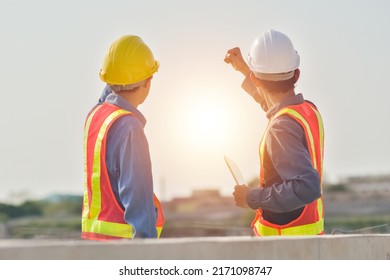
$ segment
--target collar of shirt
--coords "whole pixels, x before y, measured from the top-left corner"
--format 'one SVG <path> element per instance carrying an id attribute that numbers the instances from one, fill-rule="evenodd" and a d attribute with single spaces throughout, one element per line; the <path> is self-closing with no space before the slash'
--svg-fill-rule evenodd
<path id="1" fill-rule="evenodd" d="M 112 92 L 106 97 L 105 102 L 106 102 L 117 106 L 128 111 L 132 112 L 138 120 L 139 120 L 142 124 L 144 128 L 146 124 L 146 119 L 140 111 L 135 107 L 129 103 L 124 99 L 120 96 Z"/>
<path id="2" fill-rule="evenodd" d="M 268 119 L 270 119 L 281 109 L 287 106 L 300 104 L 304 102 L 304 99 L 302 94 L 296 94 L 298 95 L 293 95 L 288 97 L 284 99 L 280 102 L 276 104 L 269 109 L 266 114 Z"/>

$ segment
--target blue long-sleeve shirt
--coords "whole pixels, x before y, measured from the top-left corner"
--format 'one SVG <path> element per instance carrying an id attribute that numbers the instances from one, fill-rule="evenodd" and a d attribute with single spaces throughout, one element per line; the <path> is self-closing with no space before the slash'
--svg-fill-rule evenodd
<path id="1" fill-rule="evenodd" d="M 268 131 L 266 142 L 267 151 L 275 171 L 278 175 L 274 183 L 263 188 L 251 188 L 248 194 L 247 201 L 248 205 L 253 209 L 263 208 L 263 217 L 279 224 L 284 224 L 295 218 L 300 214 L 303 207 L 321 196 L 320 180 L 318 172 L 313 167 L 307 145 L 304 131 L 298 122 L 287 116 L 281 116 L 272 123 Z M 269 119 L 273 117 L 278 111 L 284 107 L 291 105 L 296 105 L 305 101 L 301 94 L 295 95 L 285 99 L 271 108 L 268 108 L 249 79 L 245 79 L 242 85 L 243 89 L 249 93 L 262 107 L 266 112 Z"/>
<path id="2" fill-rule="evenodd" d="M 151 163 L 148 142 L 144 132 L 144 127 L 147 121 L 140 111 L 118 95 L 110 91 L 109 87 L 106 87 L 98 103 L 107 102 L 120 107 L 133 113 L 132 115 L 122 116 L 113 123 L 109 130 L 107 135 L 106 152 L 106 164 L 112 188 L 119 205 L 124 209 L 124 218 L 128 224 L 132 225 L 134 232 L 135 230 L 134 238 L 147 238 L 157 237 L 156 224 L 156 212 L 153 197 L 153 184 Z"/>

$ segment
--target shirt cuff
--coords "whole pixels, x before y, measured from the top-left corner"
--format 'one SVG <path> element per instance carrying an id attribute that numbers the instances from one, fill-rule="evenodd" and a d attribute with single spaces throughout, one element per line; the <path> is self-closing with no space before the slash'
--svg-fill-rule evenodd
<path id="1" fill-rule="evenodd" d="M 247 202 L 248 206 L 254 210 L 261 208 L 261 192 L 262 192 L 261 188 L 257 187 L 253 188 L 252 188 L 248 191 L 247 198 Z"/>

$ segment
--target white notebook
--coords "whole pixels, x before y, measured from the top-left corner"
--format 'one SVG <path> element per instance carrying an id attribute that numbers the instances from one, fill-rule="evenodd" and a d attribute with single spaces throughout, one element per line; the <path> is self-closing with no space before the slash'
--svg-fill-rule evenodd
<path id="1" fill-rule="evenodd" d="M 224 158 L 233 177 L 237 185 L 247 185 L 246 181 L 245 181 L 239 168 L 235 162 L 231 159 L 225 155 Z"/>

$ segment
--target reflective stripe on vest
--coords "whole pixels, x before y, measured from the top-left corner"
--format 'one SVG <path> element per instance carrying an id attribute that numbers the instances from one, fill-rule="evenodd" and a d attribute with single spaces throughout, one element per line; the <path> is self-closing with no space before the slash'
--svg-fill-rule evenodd
<path id="1" fill-rule="evenodd" d="M 117 222 L 99 220 L 99 215 L 101 211 L 101 201 L 102 197 L 100 179 L 101 181 L 102 172 L 101 168 L 102 146 L 103 140 L 107 132 L 107 130 L 114 120 L 120 116 L 132 114 L 131 112 L 119 108 L 109 114 L 104 120 L 99 129 L 95 143 L 93 153 L 92 172 L 90 182 L 90 196 L 88 192 L 88 173 L 87 156 L 88 136 L 92 120 L 101 106 L 97 106 L 90 114 L 87 119 L 85 126 L 84 144 L 85 158 L 85 171 L 84 194 L 82 221 L 82 237 L 91 239 L 129 238 L 133 238 L 133 228 L 123 220 L 123 223 Z M 164 218 L 160 202 L 154 194 L 154 203 L 157 210 L 156 228 L 158 237 L 160 236 L 164 222 Z M 118 209 L 123 210 L 117 205 Z M 88 199 L 91 195 L 91 200 Z M 117 204 L 116 201 L 112 202 Z"/>
<path id="2" fill-rule="evenodd" d="M 298 226 L 286 227 L 287 228 L 278 227 L 275 225 L 272 227 L 267 226 L 258 222 L 254 225 L 259 236 L 263 236 L 286 235 L 292 236 L 305 235 L 317 235 L 323 233 L 324 229 L 323 211 L 322 198 L 317 199 L 318 215 L 322 218 L 316 222 L 308 224 Z"/>
<path id="3" fill-rule="evenodd" d="M 324 152 L 323 147 L 324 136 L 322 118 L 317 110 L 307 103 L 302 103 L 304 104 L 286 107 L 277 112 L 274 117 L 270 120 L 260 145 L 260 152 L 261 164 L 265 163 L 263 157 L 265 150 L 265 138 L 268 132 L 270 124 L 273 120 L 282 115 L 286 114 L 292 117 L 301 124 L 305 132 L 307 143 L 313 166 L 319 174 L 322 187 L 323 155 Z M 286 225 L 280 226 L 264 220 L 261 215 L 261 210 L 256 211 L 257 214 L 252 224 L 254 232 L 258 235 L 262 236 L 279 235 L 312 235 L 321 234 L 324 232 L 323 205 L 322 196 L 320 198 L 306 206 L 305 207 L 300 217 Z M 315 132 L 313 132 L 308 120 L 297 111 L 300 110 L 314 112 L 316 120 Z M 316 210 L 317 214 L 318 220 L 302 224 L 298 224 L 305 218 L 306 211 L 311 211 Z M 264 169 L 262 165 L 260 175 L 260 182 L 264 184 Z M 313 125 L 313 120 L 310 121 Z"/>

